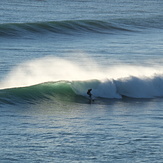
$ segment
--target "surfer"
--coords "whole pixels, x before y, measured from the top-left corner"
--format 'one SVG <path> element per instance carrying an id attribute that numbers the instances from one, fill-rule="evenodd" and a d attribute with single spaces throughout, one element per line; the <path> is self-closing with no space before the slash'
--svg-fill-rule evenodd
<path id="1" fill-rule="evenodd" d="M 88 89 L 87 93 L 89 96 L 91 100 L 92 97 L 92 92 L 91 94 L 92 89 Z"/>

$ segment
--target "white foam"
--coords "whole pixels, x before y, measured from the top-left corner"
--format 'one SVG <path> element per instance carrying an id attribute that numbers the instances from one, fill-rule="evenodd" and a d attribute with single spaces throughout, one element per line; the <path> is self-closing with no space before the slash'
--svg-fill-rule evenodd
<path id="1" fill-rule="evenodd" d="M 126 78 L 122 78 L 116 81 L 116 85 L 118 93 L 122 95 L 129 96 L 127 97 L 140 98 L 147 98 L 162 97 L 163 95 L 163 75 L 153 75 L 155 76 L 147 77 L 135 77 L 131 76 Z"/>
<path id="2" fill-rule="evenodd" d="M 72 86 L 77 93 L 85 95 L 87 89 L 93 88 L 93 92 L 92 92 L 95 96 L 109 98 L 121 98 L 121 95 L 132 97 L 141 98 L 146 98 L 158 96 L 163 96 L 163 76 L 162 78 L 163 67 L 148 67 L 129 65 L 128 66 L 124 65 L 106 66 L 102 68 L 94 61 L 87 57 L 83 57 L 79 55 L 80 59 L 77 61 L 71 61 L 67 59 L 63 58 L 53 57 L 46 57 L 22 63 L 12 69 L 10 73 L 6 77 L 0 84 L 0 89 L 15 87 L 21 87 L 28 86 L 45 82 L 54 81 L 67 80 L 65 81 L 85 81 L 83 86 L 80 82 L 75 86 L 74 82 Z M 93 82 L 91 80 L 96 78 Z"/>
<path id="3" fill-rule="evenodd" d="M 77 81 L 71 82 L 72 89 L 74 90 L 76 94 L 82 95 L 84 96 L 88 96 L 87 94 L 87 90 L 91 88 L 92 90 L 91 92 L 93 96 L 97 97 L 108 98 L 121 98 L 121 95 L 118 94 L 116 88 L 116 87 L 113 81 L 111 80 L 106 79 L 104 80 L 93 80 L 81 81 Z"/>

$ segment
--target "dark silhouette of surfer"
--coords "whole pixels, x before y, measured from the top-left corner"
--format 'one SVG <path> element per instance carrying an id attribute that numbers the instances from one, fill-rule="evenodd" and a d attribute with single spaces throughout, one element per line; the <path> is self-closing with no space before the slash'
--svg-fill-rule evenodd
<path id="1" fill-rule="evenodd" d="M 92 92 L 91 94 L 92 89 L 88 89 L 87 93 L 89 96 L 91 100 L 92 98 Z"/>

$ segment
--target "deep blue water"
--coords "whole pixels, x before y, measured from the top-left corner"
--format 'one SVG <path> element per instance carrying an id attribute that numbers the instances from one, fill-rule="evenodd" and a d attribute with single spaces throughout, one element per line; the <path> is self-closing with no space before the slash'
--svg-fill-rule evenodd
<path id="1" fill-rule="evenodd" d="M 63 0 L 59 1 L 35 0 L 24 1 L 14 0 L 1 0 L 0 5 L 0 125 L 1 134 L 0 137 L 0 162 L 121 162 L 148 162 L 161 163 L 163 159 L 163 136 L 162 132 L 163 108 L 163 68 L 162 64 L 163 46 L 163 4 L 162 0 L 146 0 L 142 1 L 120 0 L 83 1 L 75 0 Z M 91 103 L 86 93 L 91 87 L 94 100 Z"/>

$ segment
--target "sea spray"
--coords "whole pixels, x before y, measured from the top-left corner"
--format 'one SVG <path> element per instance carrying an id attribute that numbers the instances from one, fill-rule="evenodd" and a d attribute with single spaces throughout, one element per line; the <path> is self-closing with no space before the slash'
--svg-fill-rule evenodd
<path id="1" fill-rule="evenodd" d="M 81 64 L 77 63 L 74 61 L 63 59 L 56 57 L 48 57 L 50 56 L 38 59 L 37 59 L 23 63 L 20 64 L 11 70 L 11 71 L 0 84 L 0 89 L 16 87 L 21 87 L 33 85 L 46 82 L 53 81 L 65 80 L 69 81 L 76 80 L 82 80 L 97 79 L 104 78 L 105 74 L 99 69 L 97 65 L 96 65 L 90 60 L 85 61 L 87 60 L 81 58 L 80 61 L 85 63 L 85 66 L 81 66 Z M 92 68 L 93 65 L 93 70 Z"/>
<path id="2" fill-rule="evenodd" d="M 84 95 L 88 88 L 93 88 L 93 94 L 98 97 L 111 98 L 119 98 L 123 95 L 130 97 L 141 97 L 145 98 L 158 96 L 162 96 L 161 90 L 163 89 L 162 82 L 162 67 L 148 67 L 129 65 L 105 66 L 105 68 L 100 67 L 100 65 L 89 57 L 84 57 L 83 55 L 79 55 L 80 61 L 73 60 L 69 60 L 65 58 L 62 58 L 50 56 L 37 59 L 20 64 L 11 70 L 11 71 L 0 84 L 1 89 L 17 87 L 25 87 L 42 83 L 49 82 L 56 82 L 61 81 L 72 82 L 71 84 L 73 91 L 78 94 Z"/>

